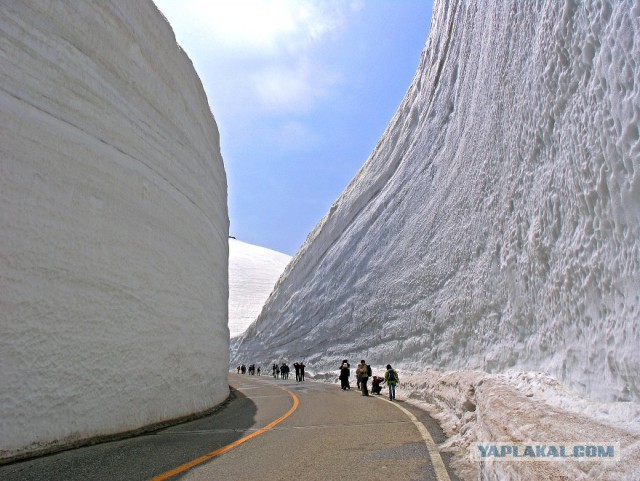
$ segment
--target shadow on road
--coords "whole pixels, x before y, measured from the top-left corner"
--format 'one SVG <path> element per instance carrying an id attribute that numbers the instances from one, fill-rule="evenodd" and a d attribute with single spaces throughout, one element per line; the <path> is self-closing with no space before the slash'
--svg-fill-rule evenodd
<path id="1" fill-rule="evenodd" d="M 229 398 L 213 412 L 200 418 L 191 420 L 136 437 L 69 450 L 38 458 L 0 466 L 0 478 L 4 481 L 48 481 L 55 479 L 70 481 L 83 481 L 144 480 L 165 472 L 194 459 L 212 452 L 247 435 L 247 430 L 253 426 L 257 409 L 256 405 L 248 398 L 232 387 Z"/>

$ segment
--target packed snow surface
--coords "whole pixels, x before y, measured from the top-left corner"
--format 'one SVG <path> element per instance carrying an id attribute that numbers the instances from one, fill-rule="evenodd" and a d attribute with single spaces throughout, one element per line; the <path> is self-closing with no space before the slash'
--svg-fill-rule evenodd
<path id="1" fill-rule="evenodd" d="M 547 372 L 588 396 L 600 400 L 640 401 L 640 68 L 640 3 L 628 1 L 549 1 L 535 2 L 436 1 L 429 38 L 415 76 L 400 107 L 370 157 L 296 254 L 258 319 L 235 344 L 235 357 L 265 361 L 292 353 L 320 370 L 333 370 L 342 357 L 363 357 L 375 364 L 394 362 L 406 368 L 475 369 L 498 373 L 510 368 Z"/>
<path id="2" fill-rule="evenodd" d="M 118 0 L 95 2 L 25 0 L 2 2 L 0 12 L 0 326 L 0 458 L 9 458 L 90 438 L 118 433 L 207 410 L 224 400 L 228 393 L 226 374 L 228 362 L 227 294 L 228 225 L 226 177 L 220 153 L 218 132 L 200 82 L 189 59 L 177 45 L 172 30 L 151 1 Z"/>
<path id="3" fill-rule="evenodd" d="M 242 334 L 246 329 L 258 316 L 265 302 L 273 290 L 276 283 L 290 260 L 291 256 L 266 248 L 246 243 L 233 238 L 229 238 L 229 328 L 231 337 Z"/>
<path id="4" fill-rule="evenodd" d="M 479 371 L 449 371 L 445 373 L 431 370 L 421 372 L 401 374 L 401 383 L 398 389 L 398 399 L 418 404 L 438 420 L 449 438 L 439 449 L 455 454 L 452 464 L 461 479 L 476 480 L 585 480 L 589 479 L 612 480 L 637 480 L 640 473 L 640 405 L 633 403 L 600 403 L 585 400 L 557 380 L 543 373 L 529 372 L 510 372 L 498 374 L 489 374 Z M 590 458 L 577 460 L 553 458 L 514 461 L 493 457 L 482 462 L 475 461 L 471 454 L 477 442 L 487 444 L 499 442 L 544 445 L 575 443 L 605 444 L 616 443 L 619 457 L 616 461 Z"/>
<path id="5" fill-rule="evenodd" d="M 232 344 L 232 364 L 241 361 L 265 364 L 279 359 L 304 358 L 310 371 L 336 373 L 341 359 L 366 360 L 376 368 L 390 362 L 403 373 L 478 371 L 482 373 L 541 372 L 588 399 L 617 405 L 640 402 L 640 64 L 640 3 L 631 1 L 457 1 L 435 3 L 430 35 L 415 76 L 400 107 L 370 157 L 294 257 L 256 322 Z M 515 436 L 504 404 L 501 433 Z M 640 445 L 637 437 L 620 437 L 624 449 Z M 457 403 L 469 388 L 459 381 Z"/>

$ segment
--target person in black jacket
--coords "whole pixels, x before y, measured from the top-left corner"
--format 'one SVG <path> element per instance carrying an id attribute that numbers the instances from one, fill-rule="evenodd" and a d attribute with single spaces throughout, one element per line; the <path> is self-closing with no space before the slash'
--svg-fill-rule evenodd
<path id="1" fill-rule="evenodd" d="M 341 387 L 343 390 L 350 389 L 349 381 L 350 373 L 350 365 L 346 359 L 342 363 L 340 369 L 340 374 L 339 378 L 341 382 Z"/>

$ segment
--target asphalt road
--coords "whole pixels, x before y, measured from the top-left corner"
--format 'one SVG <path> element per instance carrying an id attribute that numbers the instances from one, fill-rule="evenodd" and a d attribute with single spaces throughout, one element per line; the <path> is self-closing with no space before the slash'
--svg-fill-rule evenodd
<path id="1" fill-rule="evenodd" d="M 221 409 L 206 417 L 133 438 L 76 449 L 0 467 L 0 481 L 114 481 L 163 479 L 178 480 L 303 480 L 387 480 L 392 479 L 441 481 L 457 479 L 450 469 L 436 473 L 441 458 L 448 469 L 448 457 L 437 455 L 435 470 L 421 424 L 425 426 L 436 444 L 445 440 L 437 423 L 424 412 L 403 402 L 390 403 L 373 396 L 364 397 L 354 390 L 344 392 L 336 385 L 309 381 L 297 383 L 294 378 L 282 380 L 231 373 L 228 380 L 233 394 Z M 220 455 L 215 452 L 222 449 L 230 449 Z"/>

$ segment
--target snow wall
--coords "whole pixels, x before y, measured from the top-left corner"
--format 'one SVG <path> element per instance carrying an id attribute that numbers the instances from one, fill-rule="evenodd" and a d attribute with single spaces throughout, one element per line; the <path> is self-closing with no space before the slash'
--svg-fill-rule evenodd
<path id="1" fill-rule="evenodd" d="M 273 290 L 274 286 L 292 257 L 273 250 L 243 242 L 233 238 L 229 238 L 229 330 L 232 337 L 242 334 L 246 329 L 258 316 L 265 302 Z"/>
<path id="2" fill-rule="evenodd" d="M 443 369 L 479 369 L 494 373 L 512 369 L 546 371 L 593 399 L 640 401 L 640 131 L 640 3 L 629 1 L 436 1 L 429 37 L 412 85 L 373 153 L 293 259 L 256 322 L 232 346 L 232 363 L 306 358 L 310 370 L 336 372 L 341 358 L 364 359 L 380 367 L 390 362 L 405 370 Z"/>
<path id="3" fill-rule="evenodd" d="M 88 2 L 33 0 L 1 3 L 0 12 L 0 367 L 0 457 L 5 459 L 74 444 L 80 440 L 114 434 L 208 410 L 227 398 L 228 341 L 227 308 L 228 221 L 226 177 L 219 147 L 219 135 L 200 82 L 188 57 L 178 46 L 170 26 L 150 0 Z"/>

